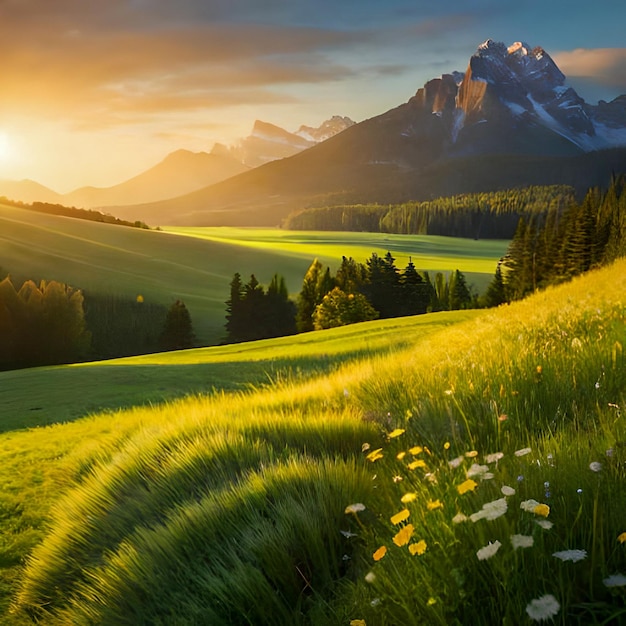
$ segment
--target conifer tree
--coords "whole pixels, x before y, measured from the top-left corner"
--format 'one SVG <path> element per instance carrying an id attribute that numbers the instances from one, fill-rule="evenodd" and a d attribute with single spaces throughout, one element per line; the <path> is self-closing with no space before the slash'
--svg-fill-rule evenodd
<path id="1" fill-rule="evenodd" d="M 489 285 L 483 298 L 484 306 L 489 308 L 498 306 L 507 302 L 506 290 L 505 287 L 501 269 L 502 259 L 498 264 L 495 272 L 494 277 Z"/>
<path id="2" fill-rule="evenodd" d="M 226 303 L 227 309 L 226 317 L 227 343 L 236 343 L 243 340 L 242 337 L 244 333 L 242 314 L 243 310 L 244 292 L 243 284 L 241 280 L 241 276 L 237 271 L 232 278 L 230 285 L 230 296 Z"/>
<path id="3" fill-rule="evenodd" d="M 163 329 L 160 340 L 162 349 L 168 351 L 185 349 L 193 347 L 195 340 L 192 324 L 191 317 L 184 303 L 180 300 L 176 300 L 171 306 L 167 313 Z"/>
<path id="4" fill-rule="evenodd" d="M 471 308 L 472 300 L 472 295 L 466 281 L 464 274 L 457 269 L 450 277 L 449 288 L 449 310 L 457 310 Z"/>
<path id="5" fill-rule="evenodd" d="M 298 332 L 305 332 L 313 330 L 313 316 L 316 307 L 321 301 L 318 284 L 319 284 L 323 266 L 320 261 L 316 258 L 309 267 L 304 277 L 301 291 L 297 299 L 297 304 L 296 325 Z"/>

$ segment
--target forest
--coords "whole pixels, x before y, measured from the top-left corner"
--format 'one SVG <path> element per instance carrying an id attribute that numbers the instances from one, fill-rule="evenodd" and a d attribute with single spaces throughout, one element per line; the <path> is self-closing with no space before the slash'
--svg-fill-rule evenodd
<path id="1" fill-rule="evenodd" d="M 553 211 L 559 212 L 576 201 L 574 189 L 567 186 L 555 185 L 551 186 L 533 186 L 486 193 L 465 194 L 449 197 L 444 197 L 422 202 L 409 202 L 393 205 L 367 204 L 331 206 L 305 209 L 289 215 L 282 226 L 287 229 L 302 230 L 382 232 L 404 234 L 442 235 L 478 239 L 512 239 L 520 218 L 527 219 Z"/>

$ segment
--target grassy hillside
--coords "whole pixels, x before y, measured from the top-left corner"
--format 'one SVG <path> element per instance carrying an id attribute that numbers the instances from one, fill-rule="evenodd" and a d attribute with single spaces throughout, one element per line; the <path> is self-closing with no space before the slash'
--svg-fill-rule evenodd
<path id="1" fill-rule="evenodd" d="M 376 339 L 374 356 L 357 355 L 369 333 L 339 341 L 347 345 L 343 366 L 303 376 L 275 377 L 273 383 L 241 393 L 218 394 L 0 435 L 3 585 L 15 603 L 5 622 L 23 625 L 31 615 L 47 624 L 381 624 L 523 624 L 554 616 L 555 624 L 619 624 L 626 614 L 623 591 L 626 580 L 626 504 L 623 407 L 626 400 L 626 365 L 623 348 L 626 331 L 626 261 L 562 286 L 434 332 L 421 333 L 417 327 Z M 25 554 L 31 554 L 23 571 L 20 565 Z M 186 352 L 170 357 L 187 360 Z"/>
<path id="2" fill-rule="evenodd" d="M 225 306 L 231 278 L 237 270 L 245 277 L 254 272 L 261 283 L 267 285 L 276 271 L 284 275 L 291 293 L 298 293 L 306 270 L 316 255 L 335 267 L 339 265 L 342 254 L 362 255 L 361 261 L 373 251 L 383 254 L 391 248 L 400 261 L 412 254 L 416 268 L 447 270 L 457 268 L 468 272 L 468 280 L 482 288 L 493 274 L 497 261 L 506 251 L 506 242 L 478 242 L 441 238 L 433 240 L 410 236 L 393 238 L 373 237 L 365 233 L 325 234 L 322 240 L 311 234 L 314 245 L 305 245 L 307 233 L 290 234 L 269 230 L 259 231 L 229 230 L 222 234 L 219 229 L 193 231 L 194 237 L 183 237 L 170 233 L 146 231 L 35 213 L 20 209 L 0 205 L 0 266 L 16 277 L 54 279 L 88 290 L 127 296 L 132 299 L 141 293 L 147 301 L 168 305 L 181 298 L 190 311 L 197 336 L 205 344 L 218 344 L 224 335 Z"/>

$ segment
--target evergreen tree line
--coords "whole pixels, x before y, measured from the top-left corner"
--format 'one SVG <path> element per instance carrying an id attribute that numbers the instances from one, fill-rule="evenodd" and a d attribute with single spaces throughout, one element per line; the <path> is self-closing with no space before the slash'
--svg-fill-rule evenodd
<path id="1" fill-rule="evenodd" d="M 0 195 L 0 204 L 1 204 L 48 214 L 70 217 L 90 221 L 126 226 L 144 229 L 151 229 L 148 225 L 143 222 L 138 220 L 133 222 L 121 219 L 108 214 L 104 214 L 96 210 L 64 206 L 64 205 L 41 202 L 26 203 L 19 201 L 9 199 Z"/>
<path id="2" fill-rule="evenodd" d="M 169 309 L 162 305 L 143 302 L 141 295 L 134 301 L 114 296 L 84 295 L 82 291 L 56 281 L 24 281 L 17 290 L 9 276 L 0 281 L 0 370 L 59 364 L 124 356 L 191 347 L 195 342 L 190 316 L 183 302 L 177 300 Z"/>
<path id="3" fill-rule="evenodd" d="M 519 223 L 506 255 L 499 265 L 489 291 L 494 300 L 508 301 L 518 299 L 540 288 L 569 279 L 590 269 L 607 264 L 619 257 L 626 255 L 626 180 L 623 176 L 614 177 L 607 191 L 594 188 L 589 190 L 581 203 L 572 202 L 563 212 L 553 211 L 520 219 Z"/>
<path id="4" fill-rule="evenodd" d="M 458 270 L 448 275 L 438 272 L 432 281 L 427 272 L 419 273 L 410 259 L 403 271 L 396 266 L 394 258 L 389 251 L 383 258 L 374 252 L 364 264 L 344 256 L 335 275 L 315 258 L 304 276 L 301 290 L 294 303 L 289 297 L 283 277 L 275 275 L 266 293 L 253 274 L 244 286 L 239 273 L 235 274 L 230 285 L 230 296 L 227 302 L 226 343 L 232 343 L 281 336 L 302 332 L 335 327 L 368 320 L 413 315 L 434 311 L 470 308 L 476 304 L 476 299 L 468 286 L 464 275 Z"/>
<path id="5" fill-rule="evenodd" d="M 528 220 L 536 216 L 543 216 L 549 212 L 560 211 L 575 202 L 574 189 L 568 186 L 554 185 L 550 186 L 533 186 L 486 193 L 465 194 L 420 202 L 411 202 L 395 205 L 363 204 L 311 208 L 290 214 L 283 223 L 284 228 L 296 230 L 353 231 L 362 232 L 378 232 L 402 234 L 440 235 L 480 239 L 512 239 L 520 218 Z"/>

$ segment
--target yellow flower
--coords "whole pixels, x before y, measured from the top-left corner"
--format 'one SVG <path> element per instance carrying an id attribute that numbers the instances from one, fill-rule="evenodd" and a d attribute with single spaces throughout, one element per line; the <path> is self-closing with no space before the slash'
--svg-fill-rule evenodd
<path id="1" fill-rule="evenodd" d="M 550 507 L 548 505 L 539 503 L 538 505 L 534 507 L 533 512 L 538 515 L 545 517 L 549 515 L 550 511 Z"/>
<path id="2" fill-rule="evenodd" d="M 456 487 L 460 495 L 462 495 L 470 491 L 472 491 L 477 487 L 477 483 L 473 479 L 468 479 Z"/>
<path id="3" fill-rule="evenodd" d="M 401 435 L 405 432 L 405 429 L 396 428 L 391 432 L 388 435 L 389 438 L 395 438 Z"/>
<path id="4" fill-rule="evenodd" d="M 417 494 L 414 492 L 409 492 L 404 494 L 401 498 L 401 502 L 404 503 L 412 502 L 413 501 L 417 498 Z"/>
<path id="5" fill-rule="evenodd" d="M 444 446 L 444 450 L 448 450 L 451 446 L 450 442 L 445 442 L 443 448 Z"/>
<path id="6" fill-rule="evenodd" d="M 136 298 L 136 302 L 138 303 L 142 303 L 144 302 L 144 298 L 142 294 L 138 294 Z"/>
<path id="7" fill-rule="evenodd" d="M 406 452 L 402 451 L 397 454 L 396 457 L 398 460 L 402 460 L 406 455 Z"/>
<path id="8" fill-rule="evenodd" d="M 622 543 L 626 542 L 626 532 L 622 532 L 617 538 L 617 540 L 621 543 Z"/>
<path id="9" fill-rule="evenodd" d="M 419 467 L 424 468 L 426 468 L 426 464 L 423 460 L 419 459 L 416 460 L 408 464 L 408 466 L 407 466 L 409 470 L 413 470 Z"/>
<path id="10" fill-rule="evenodd" d="M 391 517 L 390 520 L 392 524 L 396 525 L 407 519 L 410 515 L 410 511 L 406 508 Z"/>
<path id="11" fill-rule="evenodd" d="M 408 545 L 409 552 L 413 555 L 421 555 L 425 553 L 427 546 L 426 542 L 424 540 L 420 540 L 419 542 Z"/>
<path id="12" fill-rule="evenodd" d="M 366 626 L 366 621 L 362 619 L 354 619 L 350 621 L 350 626 Z"/>
<path id="13" fill-rule="evenodd" d="M 415 456 L 419 454 L 423 451 L 423 447 L 419 446 L 415 446 L 409 449 L 409 453 Z"/>
<path id="14" fill-rule="evenodd" d="M 384 545 L 380 547 L 373 553 L 373 558 L 376 562 L 377 561 L 381 560 L 385 555 L 387 551 L 386 545 L 385 547 Z"/>
<path id="15" fill-rule="evenodd" d="M 427 509 L 430 511 L 435 510 L 441 508 L 443 508 L 443 503 L 438 499 L 434 501 L 430 500 L 427 504 Z"/>
<path id="16" fill-rule="evenodd" d="M 433 597 L 429 597 L 428 601 L 427 602 L 427 606 L 431 606 L 437 603 L 436 599 Z"/>
<path id="17" fill-rule="evenodd" d="M 465 455 L 468 458 L 473 458 L 477 456 L 478 454 L 479 453 L 475 450 L 471 450 L 473 451 L 466 452 Z"/>
<path id="18" fill-rule="evenodd" d="M 369 453 L 366 457 L 366 458 L 372 462 L 374 462 L 384 456 L 382 453 L 382 448 L 378 448 Z"/>
<path id="19" fill-rule="evenodd" d="M 401 529 L 400 529 L 398 533 L 393 537 L 393 541 L 395 545 L 401 547 L 407 544 L 411 538 L 414 532 L 414 527 L 412 524 L 408 524 Z"/>

